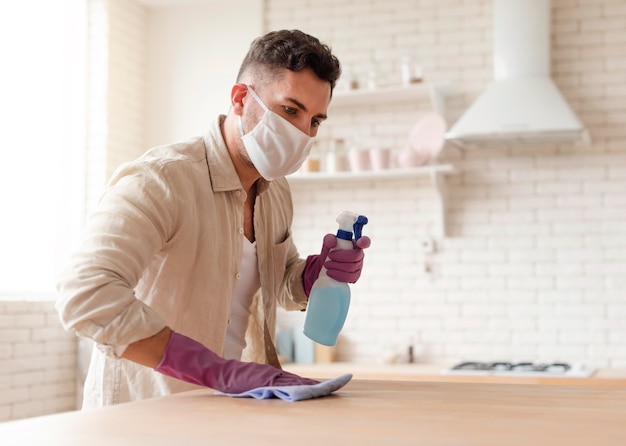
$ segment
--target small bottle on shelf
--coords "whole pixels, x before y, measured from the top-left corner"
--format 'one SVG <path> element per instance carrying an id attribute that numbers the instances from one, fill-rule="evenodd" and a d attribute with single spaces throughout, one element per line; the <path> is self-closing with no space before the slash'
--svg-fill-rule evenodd
<path id="1" fill-rule="evenodd" d="M 402 58 L 401 71 L 401 78 L 403 86 L 409 86 L 413 84 L 419 83 L 423 81 L 423 74 L 421 65 L 410 55 L 406 55 Z"/>
<path id="2" fill-rule="evenodd" d="M 334 173 L 336 170 L 336 154 L 335 141 L 330 139 L 325 155 L 324 171 L 328 173 Z"/>
<path id="3" fill-rule="evenodd" d="M 300 171 L 305 173 L 318 172 L 320 171 L 320 161 L 319 148 L 317 142 L 315 142 L 308 157 L 307 158 L 300 169 Z"/>

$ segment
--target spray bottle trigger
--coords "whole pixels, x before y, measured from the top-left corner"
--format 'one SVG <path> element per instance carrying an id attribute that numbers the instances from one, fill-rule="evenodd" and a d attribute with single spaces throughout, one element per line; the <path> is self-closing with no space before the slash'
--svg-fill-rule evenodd
<path id="1" fill-rule="evenodd" d="M 366 223 L 367 225 L 368 221 L 367 217 L 363 215 L 359 215 L 355 221 L 355 222 L 353 226 L 354 239 L 357 240 L 362 237 L 362 228 Z"/>

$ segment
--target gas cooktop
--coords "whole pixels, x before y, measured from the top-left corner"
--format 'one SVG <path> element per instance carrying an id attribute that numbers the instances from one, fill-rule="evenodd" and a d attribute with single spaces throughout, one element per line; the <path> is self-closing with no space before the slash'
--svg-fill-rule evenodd
<path id="1" fill-rule="evenodd" d="M 566 377 L 591 377 L 596 370 L 587 368 L 581 364 L 572 365 L 561 362 L 549 363 L 515 362 L 485 362 L 472 361 L 460 363 L 449 369 L 443 371 L 444 374 L 473 375 L 522 376 L 543 376 Z"/>

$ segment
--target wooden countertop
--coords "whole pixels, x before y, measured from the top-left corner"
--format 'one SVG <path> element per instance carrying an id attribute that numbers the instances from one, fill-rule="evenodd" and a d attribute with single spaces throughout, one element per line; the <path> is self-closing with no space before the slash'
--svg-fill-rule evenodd
<path id="1" fill-rule="evenodd" d="M 626 387 L 626 370 L 608 369 L 597 370 L 591 377 L 528 376 L 523 376 L 455 374 L 446 374 L 442 372 L 450 367 L 445 365 L 419 364 L 366 364 L 339 362 L 332 362 L 328 363 L 302 364 L 291 363 L 283 365 L 284 369 L 302 376 L 323 379 L 328 379 L 346 373 L 352 373 L 355 379 L 417 381 L 449 382 L 484 383 L 515 384 L 537 384 L 599 386 Z"/>
<path id="2" fill-rule="evenodd" d="M 293 403 L 277 400 L 238 399 L 217 395 L 210 390 L 200 390 L 94 410 L 47 416 L 0 424 L 0 442 L 3 446 L 22 445 L 68 446 L 133 445 L 167 446 L 222 445 L 329 445 L 342 444 L 375 445 L 494 445 L 553 445 L 626 445 L 626 387 L 562 386 L 411 381 L 355 380 L 332 396 Z"/>

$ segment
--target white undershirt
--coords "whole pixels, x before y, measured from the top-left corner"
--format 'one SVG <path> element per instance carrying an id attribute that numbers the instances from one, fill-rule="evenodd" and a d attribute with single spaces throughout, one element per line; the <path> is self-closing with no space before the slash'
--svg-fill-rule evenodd
<path id="1" fill-rule="evenodd" d="M 257 261 L 256 243 L 251 243 L 244 235 L 243 240 L 243 248 L 238 281 L 236 285 L 232 301 L 229 323 L 225 341 L 224 354 L 224 358 L 229 359 L 240 359 L 242 352 L 246 345 L 245 336 L 253 296 L 260 286 L 260 278 Z"/>

